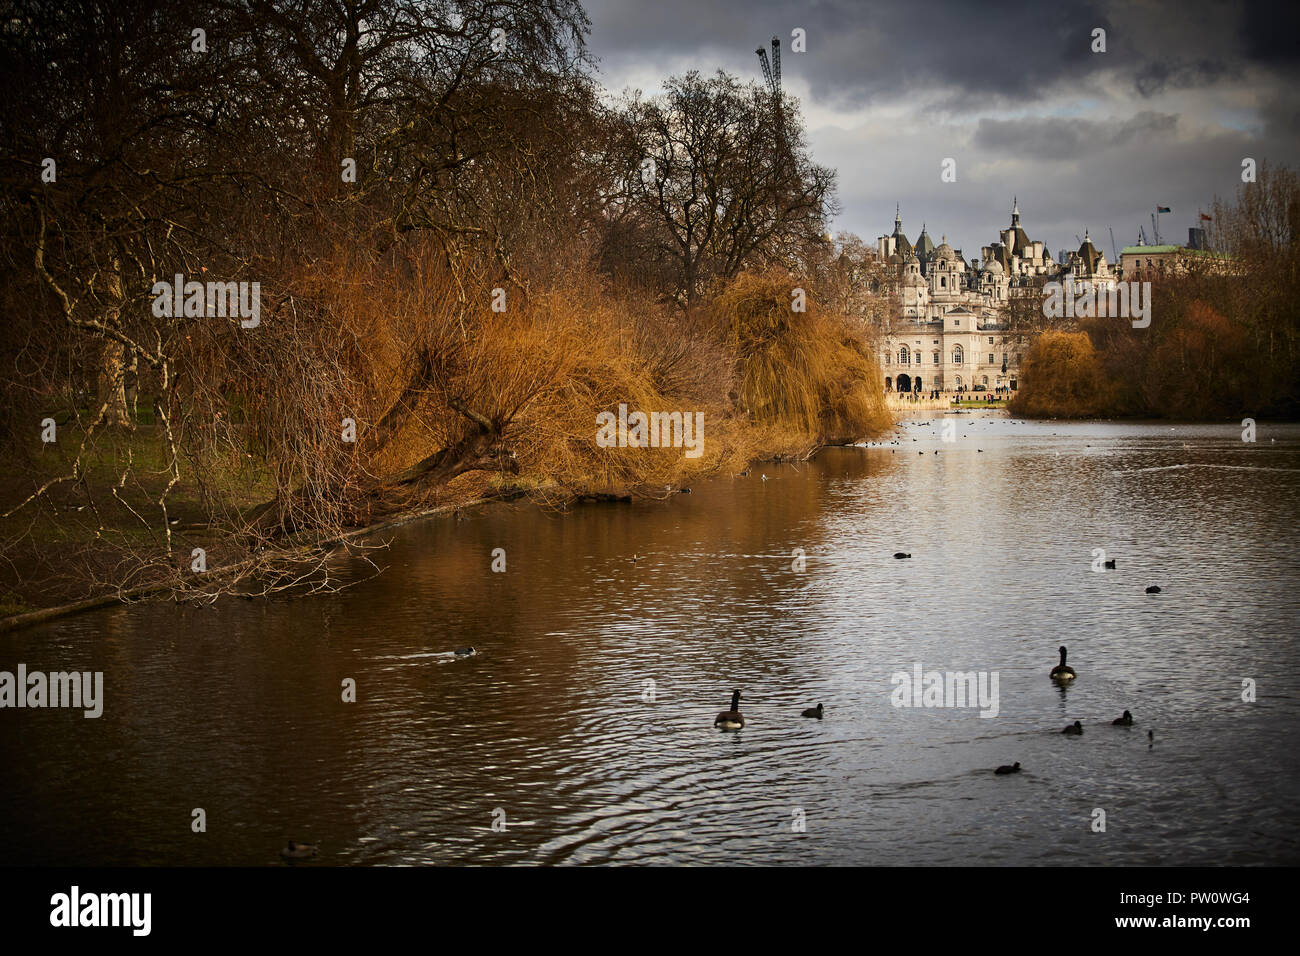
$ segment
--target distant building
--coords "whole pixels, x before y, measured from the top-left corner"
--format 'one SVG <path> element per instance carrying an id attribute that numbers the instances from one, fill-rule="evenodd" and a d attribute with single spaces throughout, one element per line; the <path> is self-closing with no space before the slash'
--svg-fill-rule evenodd
<path id="1" fill-rule="evenodd" d="M 1006 312 L 1014 295 L 1030 293 L 1046 281 L 1085 280 L 1106 286 L 1118 280 L 1102 252 L 1096 249 L 1086 231 L 1079 249 L 1054 261 L 1043 242 L 1031 240 L 1021 225 L 1018 202 L 1013 201 L 1010 226 L 1000 232 L 998 241 L 981 249 L 981 259 L 968 263 L 944 239 L 936 248 L 924 227 L 914 247 L 903 233 L 901 210 L 897 210 L 893 233 L 877 239 L 877 250 L 889 277 L 885 291 L 899 302 L 901 323 L 882 331 L 880 360 L 887 390 L 901 392 L 1015 390 L 1021 358 L 1028 349 L 1029 336 L 1006 331 Z"/>
<path id="2" fill-rule="evenodd" d="M 1124 247 L 1120 254 L 1120 271 L 1125 281 L 1131 281 L 1144 276 L 1177 275 L 1185 274 L 1193 269 L 1207 269 L 1213 271 L 1225 271 L 1231 267 L 1231 257 L 1207 250 L 1205 230 L 1197 228 L 1190 228 L 1188 246 L 1166 245 L 1146 245 L 1141 237 L 1136 245 Z"/>

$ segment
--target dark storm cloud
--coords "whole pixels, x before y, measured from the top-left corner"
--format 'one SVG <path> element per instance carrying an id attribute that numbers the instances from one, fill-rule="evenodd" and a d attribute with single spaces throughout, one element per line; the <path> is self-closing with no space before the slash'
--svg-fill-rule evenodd
<path id="1" fill-rule="evenodd" d="M 836 0 L 815 4 L 766 0 L 661 0 L 651 3 L 622 0 L 591 0 L 586 4 L 593 21 L 592 50 L 612 64 L 628 58 L 676 57 L 693 48 L 710 50 L 719 60 L 714 64 L 747 75 L 759 74 L 754 49 L 774 34 L 782 39 L 785 69 L 808 82 L 815 97 L 841 103 L 858 104 L 879 95 L 900 94 L 913 89 L 958 87 L 971 93 L 1036 98 L 1045 88 L 1065 78 L 1097 67 L 1089 47 L 1094 27 L 1110 28 L 1110 21 L 1095 5 L 1081 2 L 1065 13 L 1058 4 L 1038 2 L 972 3 L 968 0 L 935 0 L 931 2 Z M 808 53 L 790 53 L 791 31 L 798 26 L 808 32 Z"/>
<path id="2" fill-rule="evenodd" d="M 976 147 L 997 155 L 1046 160 L 1072 160 L 1087 159 L 1092 154 L 1137 141 L 1148 143 L 1156 137 L 1169 137 L 1176 129 L 1179 118 L 1175 115 L 1145 111 L 1127 119 L 1095 120 L 1054 117 L 1005 120 L 982 118 L 978 121 L 974 141 Z"/>
<path id="3" fill-rule="evenodd" d="M 617 90 L 630 81 L 649 86 L 686 69 L 725 69 L 745 79 L 761 77 L 754 49 L 774 35 L 781 37 L 786 90 L 802 97 L 814 157 L 838 170 L 842 211 L 835 226 L 870 239 L 892 229 L 895 201 L 901 201 L 908 235 L 914 239 L 922 221 L 971 257 L 1007 223 L 1011 197 L 1019 195 L 1026 228 L 1053 251 L 1077 247 L 1076 234 L 1090 227 L 1095 241 L 1114 228 L 1118 245 L 1130 244 L 1156 204 L 1174 206 L 1160 226 L 1167 236 L 1183 240 L 1202 206 L 1239 188 L 1242 158 L 1300 166 L 1300 8 L 1271 0 L 1163 2 L 1096 0 L 1085 2 L 972 2 L 968 0 L 826 0 L 587 0 L 593 27 L 591 43 L 607 84 Z M 940 163 L 945 156 L 957 159 L 958 182 L 940 182 Z M 808 53 L 790 52 L 791 29 L 807 30 Z M 1106 30 L 1106 53 L 1092 53 L 1094 28 Z"/>

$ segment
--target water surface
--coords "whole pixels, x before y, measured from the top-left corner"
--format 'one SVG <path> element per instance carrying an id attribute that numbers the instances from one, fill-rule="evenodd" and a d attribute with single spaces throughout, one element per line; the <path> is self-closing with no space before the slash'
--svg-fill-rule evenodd
<path id="1" fill-rule="evenodd" d="M 107 702 L 98 721 L 68 711 L 0 710 L 0 859 L 3 863 L 273 865 L 286 838 L 320 844 L 323 864 L 1239 864 L 1300 862 L 1299 660 L 1300 426 L 1260 425 L 1258 443 L 1243 444 L 1238 426 L 1024 422 L 966 414 L 905 424 L 897 444 L 827 451 L 811 464 L 755 466 L 747 477 L 721 477 L 667 501 L 580 507 L 561 515 L 518 504 L 409 525 L 387 535 L 380 576 L 359 561 L 344 570 L 356 585 L 331 597 L 224 600 L 209 610 L 166 604 L 110 609 L 0 637 L 0 670 L 104 670 Z M 920 662 L 926 670 L 998 672 L 1000 711 L 893 707 L 891 676 Z M 710 726 L 738 687 L 746 728 L 726 734 Z M 1046 678 L 1064 642 L 1080 678 L 1064 692 Z M 1092 572 L 1095 547 L 1117 561 L 1117 571 Z M 481 654 L 465 661 L 435 655 L 471 643 Z M 997 778 L 990 769 L 1016 760 L 1025 772 Z M 207 833 L 191 832 L 191 811 L 206 810 Z M 1126 707 L 1137 717 L 1133 729 L 1109 726 Z M 340 700 L 345 678 L 357 681 L 357 703 Z M 494 548 L 506 550 L 507 572 L 491 571 Z M 1087 728 L 1080 739 L 1058 733 L 1076 718 Z M 1244 678 L 1256 680 L 1257 701 L 1241 701 Z M 958 421 L 954 443 L 940 440 L 945 420 Z M 1093 832 L 1094 810 L 1106 811 L 1106 832 Z M 823 722 L 798 716 L 820 700 Z"/>

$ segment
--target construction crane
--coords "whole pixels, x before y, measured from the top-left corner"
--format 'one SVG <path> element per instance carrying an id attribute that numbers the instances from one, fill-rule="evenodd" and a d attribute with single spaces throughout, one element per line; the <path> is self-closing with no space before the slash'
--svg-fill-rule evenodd
<path id="1" fill-rule="evenodd" d="M 780 43 L 778 37 L 773 36 L 771 40 L 771 65 L 769 62 L 766 50 L 760 46 L 755 52 L 759 58 L 764 77 L 774 98 L 779 102 L 781 98 L 781 76 Z"/>
<path id="2" fill-rule="evenodd" d="M 774 35 L 771 40 L 771 60 L 770 65 L 766 50 L 761 46 L 754 51 L 759 58 L 764 77 L 773 99 L 773 112 L 777 157 L 783 162 L 788 152 L 784 133 L 783 100 L 781 85 L 780 39 Z"/>
<path id="3" fill-rule="evenodd" d="M 1119 263 L 1119 256 L 1117 251 L 1117 247 L 1112 227 L 1108 227 L 1112 244 L 1112 251 L 1114 258 L 1111 262 L 1115 263 Z"/>

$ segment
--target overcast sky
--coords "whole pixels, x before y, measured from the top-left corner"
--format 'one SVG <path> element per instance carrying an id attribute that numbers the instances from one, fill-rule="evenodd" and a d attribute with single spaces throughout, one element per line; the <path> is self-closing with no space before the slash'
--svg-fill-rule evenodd
<path id="1" fill-rule="evenodd" d="M 1231 197 L 1240 184 L 1242 158 L 1300 167 L 1300 5 L 1284 2 L 951 2 L 947 0 L 827 0 L 797 3 L 778 0 L 585 0 L 592 23 L 590 46 L 607 89 L 657 92 L 665 77 L 694 69 L 709 73 L 721 68 L 747 79 L 762 79 L 755 48 L 782 38 L 783 88 L 801 102 L 815 160 L 838 170 L 842 212 L 834 227 L 870 239 L 892 230 L 896 202 L 901 204 L 905 233 L 914 243 L 924 222 L 937 245 L 943 235 L 970 260 L 1009 222 L 1012 197 L 1018 194 L 1023 227 L 1056 254 L 1088 230 L 1110 259 L 1110 227 L 1120 248 L 1133 243 L 1157 203 L 1173 209 L 1159 221 L 1164 241 L 1180 243 L 1215 196 Z M 806 30 L 807 53 L 791 53 L 791 30 Z M 940 182 L 941 161 L 956 159 L 956 183 Z M 1093 29 L 1106 29 L 1106 53 L 1091 53 Z"/>

